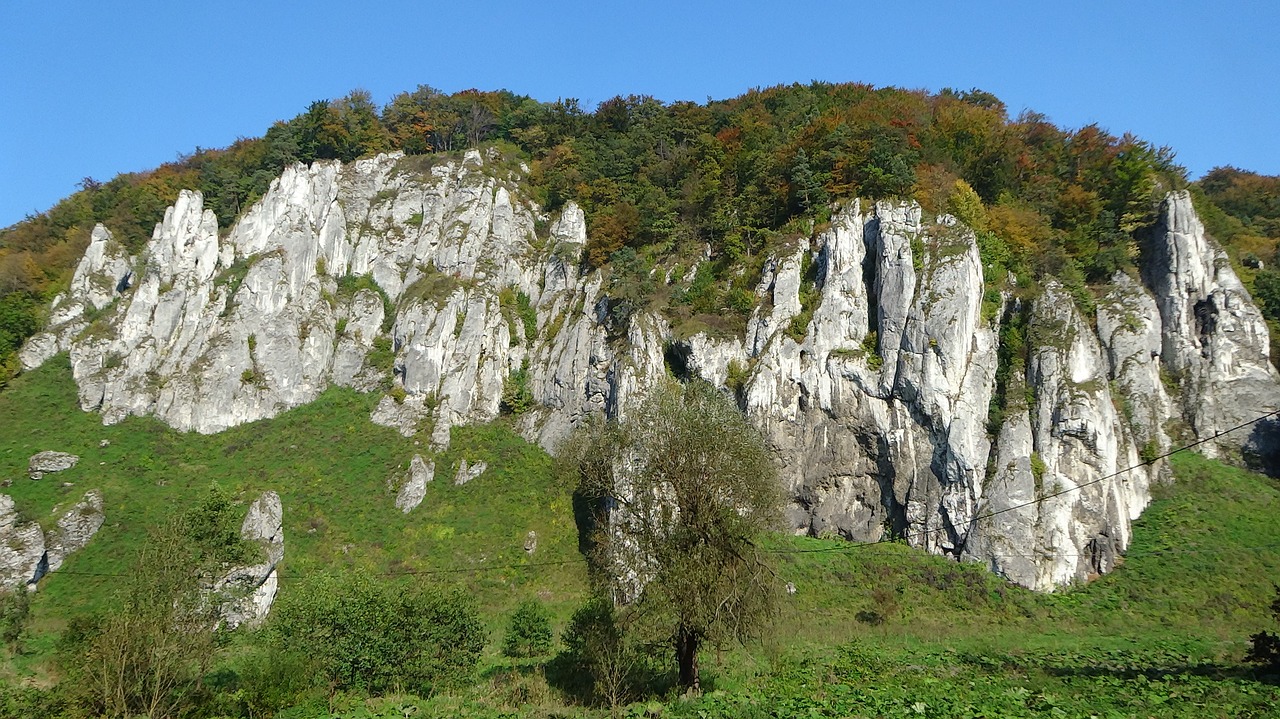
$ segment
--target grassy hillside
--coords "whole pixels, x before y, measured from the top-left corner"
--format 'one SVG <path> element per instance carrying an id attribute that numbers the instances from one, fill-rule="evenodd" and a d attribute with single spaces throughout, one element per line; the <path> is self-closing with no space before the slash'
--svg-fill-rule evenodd
<path id="1" fill-rule="evenodd" d="M 315 402 L 279 416 L 212 436 L 178 433 L 151 419 L 131 418 L 115 426 L 102 426 L 98 415 L 80 412 L 68 363 L 63 355 L 37 370 L 18 377 L 0 396 L 0 477 L 14 481 L 7 489 L 22 513 L 47 525 L 55 521 L 54 507 L 71 504 L 93 487 L 103 490 L 107 521 L 93 541 L 41 584 L 33 609 L 36 635 L 57 630 L 68 615 L 100 607 L 131 559 L 132 551 L 168 514 L 194 504 L 213 481 L 235 494 L 246 505 L 266 489 L 279 492 L 284 507 L 285 559 L 281 567 L 283 592 L 293 580 L 325 567 L 343 565 L 394 576 L 440 572 L 440 581 L 465 586 L 484 607 L 500 614 L 526 596 L 536 595 L 563 611 L 578 600 L 585 584 L 585 566 L 579 554 L 569 490 L 555 484 L 550 457 L 500 424 L 455 429 L 450 450 L 436 459 L 436 475 L 421 506 L 408 515 L 397 510 L 388 482 L 403 476 L 414 453 L 426 453 L 425 442 L 370 423 L 368 416 L 378 397 L 333 387 Z M 34 483 L 25 477 L 28 457 L 49 448 L 81 455 L 77 467 Z M 452 484 L 458 462 L 487 461 L 489 470 L 464 486 Z M 538 532 L 537 551 L 529 556 L 523 549 L 528 531 Z"/>
<path id="2" fill-rule="evenodd" d="M 1272 625 L 1267 609 L 1280 579 L 1280 483 L 1187 453 L 1175 459 L 1176 485 L 1166 489 L 1136 525 L 1133 545 L 1118 570 L 1087 585 L 1044 596 L 1014 587 L 974 565 L 961 565 L 896 544 L 863 545 L 778 535 L 771 543 L 780 576 L 796 586 L 773 630 L 752 645 L 708 652 L 703 659 L 709 691 L 699 699 L 654 698 L 627 708 L 629 716 L 919 716 L 932 717 L 1109 716 L 1280 716 L 1280 686 L 1241 662 L 1249 634 Z M 539 661 L 512 662 L 496 656 L 502 627 L 513 605 L 535 595 L 551 605 L 558 630 L 586 592 L 585 566 L 578 552 L 570 489 L 556 483 L 550 458 L 500 424 L 456 430 L 422 506 L 407 515 L 396 510 L 386 480 L 399 476 L 422 445 L 367 420 L 373 397 L 333 388 L 316 403 L 214 436 L 176 433 L 151 420 L 134 419 L 109 427 L 78 409 L 67 361 L 61 357 L 0 391 L 0 477 L 24 514 L 48 522 L 56 505 L 72 503 L 91 487 L 103 489 L 108 521 L 96 538 L 41 584 L 21 653 L 9 656 L 1 675 L 11 684 L 50 684 L 58 678 L 47 660 L 70 616 L 107 605 L 135 547 L 164 516 L 192 504 L 214 480 L 246 503 L 267 488 L 280 492 L 285 506 L 286 558 L 282 568 L 282 592 L 310 573 L 338 564 L 399 578 L 418 571 L 438 584 L 464 586 L 475 598 L 490 631 L 490 649 L 473 686 L 426 699 L 338 697 L 331 709 L 342 717 L 402 717 L 416 705 L 419 716 L 588 715 L 602 711 L 572 706 L 546 681 Z M 27 457 L 45 448 L 74 452 L 83 458 L 75 469 L 34 482 L 25 477 Z M 451 484 L 455 465 L 462 459 L 489 461 L 489 471 L 462 487 Z M 326 715 L 326 707 L 309 706 L 280 714 L 299 718 Z M 539 533 L 538 550 L 529 557 L 522 547 L 528 530 Z M 220 671 L 233 676 L 237 666 L 233 644 Z"/>

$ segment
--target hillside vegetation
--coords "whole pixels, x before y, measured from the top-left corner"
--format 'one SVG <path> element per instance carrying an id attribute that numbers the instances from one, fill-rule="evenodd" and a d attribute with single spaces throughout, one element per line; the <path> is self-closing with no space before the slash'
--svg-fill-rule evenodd
<path id="1" fill-rule="evenodd" d="M 478 610 L 486 643 L 478 671 L 432 695 L 352 691 L 284 694 L 275 717 L 532 716 L 601 715 L 607 711 L 576 703 L 550 654 L 519 660 L 498 656 L 509 616 L 525 600 L 546 605 L 557 637 L 588 590 L 586 564 L 579 552 L 571 488 L 557 479 L 551 459 L 500 424 L 458 430 L 422 505 L 407 516 L 396 510 L 386 481 L 403 473 L 416 442 L 366 420 L 373 397 L 333 388 L 314 404 L 213 436 L 177 433 L 151 420 L 132 418 L 108 428 L 78 409 L 67 363 L 62 357 L 15 379 L 0 395 L 0 471 L 25 516 L 46 520 L 55 505 L 98 487 L 106 494 L 107 523 L 90 544 L 42 582 L 21 633 L 4 651 L 0 716 L 81 716 L 57 658 L 74 617 L 113 609 L 149 529 L 198 502 L 213 481 L 229 493 L 239 514 L 260 490 L 275 489 L 284 499 L 286 544 L 280 601 L 298 603 L 324 577 L 340 576 L 399 592 L 418 585 L 463 591 Z M 621 711 L 632 717 L 859 716 L 991 717 L 1054 716 L 1276 717 L 1280 685 L 1243 662 L 1248 635 L 1274 626 L 1268 612 L 1280 573 L 1280 483 L 1190 454 L 1175 456 L 1176 479 L 1136 523 L 1133 545 L 1119 569 L 1086 585 L 1043 596 L 1010 585 L 977 565 L 962 565 L 894 543 L 866 545 L 777 535 L 767 545 L 780 578 L 795 585 L 772 629 L 742 648 L 708 649 L 703 660 L 705 695 L 675 699 L 663 675 Z M 261 716 L 261 658 L 272 640 L 268 632 L 238 631 L 222 638 L 189 716 Z M 26 457 L 41 449 L 69 450 L 83 456 L 77 468 L 35 483 L 25 478 Z M 462 458 L 490 462 L 487 472 L 461 487 L 451 484 L 451 467 Z M 536 553 L 527 556 L 522 544 L 530 528 L 539 533 Z"/>
<path id="2" fill-rule="evenodd" d="M 1088 286 L 1140 261 L 1141 236 L 1163 192 L 1186 185 L 1185 171 L 1173 162 L 1173 152 L 1127 134 L 1117 137 L 1094 125 L 1068 131 L 1029 111 L 1013 118 L 999 99 L 980 90 L 932 92 L 819 82 L 757 90 L 725 101 L 663 103 L 645 96 L 614 97 L 589 112 L 573 99 L 547 103 L 503 91 L 444 94 L 426 86 L 396 96 L 381 110 L 360 90 L 338 100 L 314 102 L 304 113 L 222 150 L 201 149 L 149 172 L 125 174 L 105 182 L 84 178 L 81 190 L 45 212 L 0 232 L 0 378 L 16 371 L 15 351 L 41 324 L 48 301 L 65 287 L 95 222 L 102 222 L 133 251 L 139 251 L 181 188 L 199 189 L 224 230 L 259 197 L 287 164 L 325 159 L 348 161 L 377 152 L 444 153 L 488 143 L 528 162 L 527 195 L 551 211 L 572 199 L 587 211 L 590 241 L 584 262 L 614 269 L 614 295 L 633 305 L 651 301 L 658 288 L 645 279 L 656 258 L 699 254 L 708 246 L 714 258 L 670 298 L 677 312 L 746 314 L 754 301 L 749 290 L 768 249 L 823 222 L 832 202 L 848 198 L 914 198 L 930 211 L 950 211 L 979 231 L 989 275 L 997 286 L 1010 270 L 1024 289 L 1044 274 L 1060 277 L 1088 305 Z M 1220 239 L 1236 244 L 1233 256 L 1249 264 L 1274 259 L 1277 215 L 1274 180 L 1227 168 L 1213 171 L 1202 183 L 1201 210 Z M 1280 302 L 1265 301 L 1270 317 L 1280 316 Z M 1278 284 L 1270 273 L 1258 281 Z"/>

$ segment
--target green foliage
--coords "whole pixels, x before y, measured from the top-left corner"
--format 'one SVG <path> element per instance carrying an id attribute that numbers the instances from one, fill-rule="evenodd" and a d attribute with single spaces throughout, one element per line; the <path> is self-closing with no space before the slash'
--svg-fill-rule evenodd
<path id="1" fill-rule="evenodd" d="M 1280 320 L 1280 271 L 1265 269 L 1255 274 L 1253 288 L 1253 298 L 1257 301 L 1264 316 L 1269 320 Z"/>
<path id="2" fill-rule="evenodd" d="M 501 412 L 517 415 L 522 414 L 535 406 L 536 402 L 529 384 L 530 379 L 527 358 L 519 369 L 512 371 L 504 380 L 504 386 L 500 406 Z"/>
<path id="3" fill-rule="evenodd" d="M 961 179 L 957 179 L 951 193 L 947 199 L 946 210 L 961 222 L 977 233 L 983 233 L 987 231 L 987 220 L 986 211 L 979 196 L 968 183 Z"/>
<path id="4" fill-rule="evenodd" d="M 779 523 L 780 505 L 775 468 L 760 436 L 725 395 L 708 383 L 696 381 L 683 385 L 668 382 L 653 389 L 644 403 L 621 425 L 588 424 L 564 450 L 567 466 L 577 476 L 580 495 L 608 508 L 609 516 L 598 519 L 597 562 L 610 597 L 637 593 L 636 611 L 650 618 L 667 641 L 673 642 L 681 686 L 699 688 L 698 651 L 703 641 L 745 640 L 769 624 L 775 607 L 775 578 L 757 540 Z M 611 567 L 651 567 L 652 574 L 641 590 Z"/>
<path id="5" fill-rule="evenodd" d="M 389 332 L 395 319 L 395 306 L 381 286 L 376 283 L 371 275 L 346 275 L 338 279 L 337 283 L 338 297 L 349 300 L 361 291 L 367 291 L 374 292 L 382 301 L 384 313 L 381 329 L 384 333 Z"/>
<path id="6" fill-rule="evenodd" d="M 791 318 L 787 328 L 787 335 L 798 343 L 802 343 L 807 335 L 809 325 L 821 299 L 821 293 L 816 283 L 818 267 L 812 260 L 810 254 L 806 252 L 802 255 L 801 282 L 799 290 L 800 310 L 798 314 Z"/>
<path id="7" fill-rule="evenodd" d="M 232 495 L 214 480 L 199 500 L 180 515 L 178 531 L 191 542 L 190 550 L 196 554 L 200 561 L 214 564 L 231 563 L 244 563 L 252 558 L 254 546 L 241 538 L 240 531 L 244 510 L 233 503 Z"/>
<path id="8" fill-rule="evenodd" d="M 523 325 L 524 333 L 527 342 L 531 343 L 537 338 L 537 317 L 536 310 L 531 304 L 531 298 L 525 292 L 521 291 L 517 293 L 517 309 Z"/>
<path id="9" fill-rule="evenodd" d="M 542 656 L 550 652 L 552 639 L 551 618 L 550 613 L 543 604 L 535 599 L 529 599 L 520 603 L 512 614 L 503 642 L 502 652 L 506 657 L 524 658 Z"/>
<path id="10" fill-rule="evenodd" d="M 578 702 L 617 707 L 641 695 L 645 689 L 652 688 L 659 673 L 646 649 L 637 637 L 633 611 L 618 608 L 607 597 L 593 596 L 575 611 L 562 636 L 563 649 L 548 667 L 548 680 Z"/>
<path id="11" fill-rule="evenodd" d="M 0 591 L 0 640 L 11 649 L 16 649 L 30 614 L 30 596 L 26 587 L 21 585 L 15 588 Z"/>
<path id="12" fill-rule="evenodd" d="M 399 149 L 411 156 L 445 153 L 486 142 L 532 166 L 525 191 L 549 211 L 576 200 L 588 218 L 587 265 L 603 266 L 624 249 L 687 257 L 710 245 L 718 292 L 694 291 L 707 305 L 694 313 L 749 312 L 751 303 L 740 287 L 727 290 L 731 267 L 776 247 L 798 220 L 821 221 L 828 202 L 852 198 L 919 197 L 931 210 L 947 206 L 979 230 L 984 209 L 987 229 L 1008 243 L 1015 266 L 1054 276 L 1069 257 L 1090 281 L 1101 281 L 1136 257 L 1135 235 L 1151 222 L 1160 190 L 1185 185 L 1185 171 L 1173 163 L 1173 153 L 1128 135 L 1113 137 L 1094 125 L 1067 132 L 1032 112 L 1010 119 L 1002 102 L 980 91 L 940 93 L 818 82 L 760 89 L 722 101 L 664 103 L 647 96 L 614 97 L 587 112 L 574 100 L 543 103 L 505 91 L 444 93 L 426 86 L 398 95 L 379 110 L 365 91 L 311 103 L 302 113 L 222 150 L 201 149 L 152 171 L 118 176 L 105 184 L 86 177 L 81 190 L 47 211 L 0 232 L 0 304 L 12 293 L 26 295 L 40 308 L 68 281 L 94 222 L 104 222 L 132 253 L 140 250 L 181 189 L 198 189 L 224 229 L 266 192 L 271 181 L 291 162 L 348 161 L 377 152 Z M 1202 181 L 1203 194 L 1228 209 L 1218 212 L 1232 237 L 1253 237 L 1240 247 L 1265 259 L 1274 255 L 1276 210 L 1268 199 L 1274 179 L 1219 167 Z M 11 346 L 29 336 L 40 313 L 23 309 L 14 323 L 0 318 L 0 370 L 17 366 L 3 351 L 5 324 Z M 432 163 L 407 157 L 401 166 L 422 171 Z M 415 213 L 407 223 L 419 226 L 424 218 Z M 1216 234 L 1223 223 L 1207 219 Z"/>
<path id="13" fill-rule="evenodd" d="M 878 333 L 873 330 L 867 333 L 863 338 L 860 344 L 860 349 L 867 362 L 869 368 L 873 370 L 878 370 L 882 368 L 883 364 L 883 358 L 879 353 Z"/>
<path id="14" fill-rule="evenodd" d="M 670 665 L 670 637 L 655 631 L 654 620 L 620 611 L 613 615 L 631 644 L 631 698 L 658 697 L 619 711 L 625 715 L 705 716 L 916 715 L 915 703 L 926 703 L 924 716 L 1203 716 L 1207 706 L 1226 716 L 1269 716 L 1280 695 L 1263 671 L 1242 663 L 1250 635 L 1277 630 L 1271 610 L 1280 569 L 1280 526 L 1274 520 L 1280 489 L 1274 481 L 1186 453 L 1171 458 L 1176 484 L 1156 489 L 1156 499 L 1137 522 L 1124 563 L 1107 576 L 1048 595 L 1012 586 L 979 566 L 925 554 L 898 542 L 870 545 L 770 533 L 759 540 L 779 576 L 798 590 L 780 600 L 776 630 L 745 648 L 703 653 L 708 693 L 669 701 L 652 648 Z M 491 463 L 482 479 L 460 486 L 434 481 L 423 504 L 408 516 L 393 507 L 384 484 L 417 450 L 412 439 L 366 421 L 379 397 L 332 388 L 311 405 L 215 435 L 178 434 L 140 417 L 109 426 L 81 411 L 65 357 L 58 357 L 0 391 L 0 426 L 22 426 L 23 432 L 0 434 L 0 475 L 21 477 L 28 456 L 42 448 L 64 447 L 85 458 L 65 476 L 79 488 L 100 487 L 112 508 L 108 524 L 34 593 L 21 654 L 10 657 L 0 689 L 0 716 L 84 717 L 79 690 L 90 683 L 41 670 L 58 634 L 67 629 L 69 645 L 96 632 L 95 625 L 66 619 L 85 611 L 103 618 L 121 612 L 117 589 L 135 574 L 127 557 L 153 527 L 199 503 L 214 476 L 241 497 L 272 487 L 283 495 L 289 548 L 280 601 L 304 588 L 304 578 L 337 563 L 363 572 L 447 569 L 476 599 L 491 630 L 501 633 L 520 599 L 540 595 L 559 622 L 567 620 L 586 592 L 568 488 L 551 478 L 551 459 L 500 424 L 454 429 L 450 450 L 436 462 L 450 467 L 462 456 Z M 420 716 L 570 715 L 587 710 L 564 706 L 561 694 L 541 683 L 541 663 L 488 658 L 475 684 L 422 697 L 400 695 L 376 700 L 315 685 L 308 655 L 270 649 L 261 634 L 237 633 L 225 648 L 214 642 L 203 688 L 187 696 L 194 716 L 395 717 L 418 707 Z M 16 482 L 8 490 L 26 516 L 45 516 L 67 496 L 55 483 Z M 547 680 L 567 691 L 572 682 L 554 661 L 545 666 Z M 530 560 L 521 545 L 530 528 L 539 533 L 537 561 Z"/>
<path id="15" fill-rule="evenodd" d="M 381 335 L 373 339 L 372 348 L 366 356 L 366 362 L 368 366 L 382 373 L 390 373 L 393 367 L 395 358 L 394 346 L 391 338 L 384 335 Z"/>
<path id="16" fill-rule="evenodd" d="M 1039 454 L 1035 452 L 1032 452 L 1029 459 L 1030 464 L 1030 468 L 1035 479 L 1038 483 L 1042 481 L 1047 470 L 1047 466 Z"/>
<path id="17" fill-rule="evenodd" d="M 740 360 L 734 359 L 728 363 L 726 370 L 726 386 L 737 395 L 743 391 L 748 380 L 750 371 L 748 366 Z"/>
<path id="18" fill-rule="evenodd" d="M 526 343 L 532 344 L 537 335 L 537 320 L 536 309 L 532 307 L 530 296 L 514 287 L 506 287 L 499 291 L 499 308 L 509 327 L 510 343 L 513 347 L 519 343 L 521 335 L 516 328 L 523 330 L 523 337 Z"/>
<path id="19" fill-rule="evenodd" d="M 270 641 L 276 650 L 307 658 L 314 676 L 322 685 L 335 689 L 364 691 L 375 695 L 403 689 L 427 696 L 440 688 L 459 685 L 473 675 L 486 635 L 471 599 L 463 592 L 446 593 L 418 584 L 396 586 L 358 572 L 324 573 L 305 580 L 293 591 L 284 594 L 270 621 Z"/>
<path id="20" fill-rule="evenodd" d="M 117 590 L 112 611 L 78 617 L 62 635 L 60 651 L 62 668 L 77 702 L 96 717 L 176 716 L 190 710 L 200 699 L 200 684 L 215 655 L 214 630 L 216 611 L 198 592 L 199 573 L 220 567 L 187 530 L 205 528 L 189 518 L 164 524 L 141 546 L 129 573 Z"/>

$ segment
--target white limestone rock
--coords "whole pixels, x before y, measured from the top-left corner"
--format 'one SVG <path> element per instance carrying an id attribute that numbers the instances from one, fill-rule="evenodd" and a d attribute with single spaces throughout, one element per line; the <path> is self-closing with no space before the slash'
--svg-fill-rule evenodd
<path id="1" fill-rule="evenodd" d="M 230 628 L 243 625 L 256 626 L 265 620 L 275 600 L 279 587 L 277 567 L 284 557 L 283 507 L 277 492 L 267 491 L 250 504 L 241 528 L 241 538 L 257 546 L 261 561 L 231 568 L 213 582 L 209 590 L 211 599 L 217 607 L 220 623 Z"/>
<path id="2" fill-rule="evenodd" d="M 60 472 L 73 468 L 79 461 L 79 456 L 69 453 L 54 451 L 42 451 L 29 458 L 28 469 L 28 477 L 33 480 L 39 480 L 46 474 Z"/>
<path id="3" fill-rule="evenodd" d="M 1117 273 L 1112 279 L 1112 287 L 1099 303 L 1097 313 L 1097 332 L 1106 352 L 1110 368 L 1109 375 L 1119 393 L 1119 399 L 1125 418 L 1144 459 L 1149 459 L 1167 453 L 1172 443 L 1164 425 L 1179 414 L 1167 392 L 1161 373 L 1162 332 L 1155 300 L 1138 282 L 1123 273 Z M 1169 469 L 1162 463 L 1158 469 L 1160 477 L 1168 478 Z"/>
<path id="4" fill-rule="evenodd" d="M 38 522 L 22 519 L 11 496 L 0 494 L 0 587 L 13 589 L 33 586 L 43 573 L 42 566 L 45 560 L 45 539 Z"/>
<path id="5" fill-rule="evenodd" d="M 396 507 L 406 514 L 420 505 L 425 496 L 426 485 L 434 479 L 435 461 L 425 461 L 421 455 L 415 454 L 411 460 L 409 469 L 397 494 L 395 501 Z"/>
<path id="6" fill-rule="evenodd" d="M 61 294 L 53 301 L 46 329 L 30 338 L 24 345 L 19 355 L 23 368 L 29 370 L 39 366 L 57 353 L 70 349 L 73 343 L 90 325 L 86 317 L 87 312 L 103 310 L 131 289 L 135 283 L 134 265 L 135 261 L 103 225 L 99 224 L 92 229 L 88 246 L 73 275 L 68 292 Z"/>
<path id="7" fill-rule="evenodd" d="M 1256 426 L 1252 432 L 1235 432 L 1215 438 L 1217 434 L 1280 408 L 1280 377 L 1270 362 L 1269 336 L 1265 322 L 1229 263 L 1226 253 L 1207 236 L 1187 191 L 1171 192 L 1162 204 L 1160 220 L 1150 243 L 1150 259 L 1143 264 L 1143 277 L 1156 299 L 1162 325 L 1161 360 L 1179 384 L 1182 411 L 1197 439 L 1209 440 L 1203 447 L 1207 454 L 1232 454 L 1240 450 L 1264 460 L 1280 449 L 1280 439 L 1273 423 Z"/>
<path id="8" fill-rule="evenodd" d="M 46 533 L 47 572 L 56 571 L 63 563 L 68 555 L 85 547 L 105 523 L 105 515 L 103 497 L 99 490 L 91 490 L 57 520 L 56 528 Z"/>
<path id="9" fill-rule="evenodd" d="M 1013 580 L 1041 590 L 1080 580 L 1110 567 L 1161 468 L 1120 483 L 1101 482 L 986 523 L 984 512 L 1045 495 L 1045 486 L 1088 481 L 1170 446 L 1170 418 L 1180 413 L 1200 438 L 1280 406 L 1279 378 L 1269 365 L 1266 326 L 1219 250 L 1205 236 L 1185 193 L 1171 193 L 1140 284 L 1120 275 L 1099 306 L 1096 335 L 1058 288 L 1032 304 L 1036 323 L 1064 327 L 1062 341 L 1032 343 L 1028 374 L 1009 382 L 1030 382 L 1036 406 L 1008 406 L 993 448 L 986 423 L 996 383 L 1000 314 L 982 305 L 988 288 L 974 235 L 948 216 L 927 222 L 914 202 L 851 203 L 834 209 L 831 226 L 767 259 L 755 290 L 759 299 L 742 336 L 675 336 L 666 317 L 648 308 L 626 315 L 600 271 L 585 271 L 580 261 L 587 234 L 585 214 L 572 202 L 550 217 L 520 195 L 520 178 L 474 150 L 459 160 L 432 165 L 395 153 L 350 162 L 289 166 L 224 236 L 198 193 L 183 192 L 155 230 L 142 269 L 99 230 L 68 294 L 53 304 L 50 328 L 23 348 L 26 367 L 68 348 L 82 404 L 111 424 L 129 415 L 152 415 L 179 429 L 211 433 L 309 402 L 331 384 L 385 392 L 371 418 L 444 451 L 454 426 L 495 420 L 510 382 L 520 375 L 533 405 L 514 420 L 520 434 L 553 452 L 583 419 L 597 413 L 624 418 L 668 368 L 724 386 L 732 380 L 735 396 L 779 459 L 792 531 L 866 541 L 896 534 L 929 551 L 982 561 Z M 1215 451 L 1269 456 L 1262 433 L 1215 443 Z M 420 500 L 413 470 L 396 498 L 402 510 Z M 1029 559 L 1010 559 L 1006 546 L 1037 548 Z M 130 279 L 109 294 L 104 279 L 123 274 Z M 1176 397 L 1164 390 L 1167 375 L 1181 380 Z M 518 316 L 521 295 L 535 316 Z M 85 307 L 98 308 L 93 325 L 85 322 Z M 474 465 L 454 477 L 468 482 Z"/>
<path id="10" fill-rule="evenodd" d="M 479 461 L 469 464 L 467 460 L 463 459 L 459 463 L 457 471 L 454 478 L 454 485 L 463 485 L 475 479 L 487 470 L 487 462 Z"/>
<path id="11" fill-rule="evenodd" d="M 34 590 L 40 579 L 61 567 L 68 555 L 86 546 L 105 521 L 102 496 L 98 490 L 91 490 L 67 511 L 61 514 L 48 532 L 42 531 L 39 522 L 32 520 L 23 521 L 17 510 L 13 499 L 7 495 L 0 495 L 0 588 L 25 588 Z"/>
<path id="12" fill-rule="evenodd" d="M 1096 336 L 1076 310 L 1070 294 L 1059 284 L 1050 280 L 1034 305 L 1028 339 L 1031 344 L 1027 379 L 1035 388 L 1035 403 L 1024 411 L 1015 403 L 997 452 L 996 479 L 1001 490 L 982 506 L 984 516 L 997 511 L 1011 514 L 983 520 L 974 529 L 965 553 L 1010 578 L 1033 589 L 1044 590 L 1082 581 L 1110 570 L 1131 539 L 1131 524 L 1150 501 L 1151 470 L 1140 466 L 1139 453 L 1110 393 L 1110 365 Z M 1029 467 L 1023 468 L 1020 454 L 1029 449 Z M 1028 486 L 1026 468 L 1033 479 Z"/>

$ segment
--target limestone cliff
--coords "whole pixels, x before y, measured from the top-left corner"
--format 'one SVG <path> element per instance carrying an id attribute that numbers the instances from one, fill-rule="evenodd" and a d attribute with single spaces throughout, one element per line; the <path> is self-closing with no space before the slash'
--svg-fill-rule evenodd
<path id="1" fill-rule="evenodd" d="M 1159 462 L 1123 472 L 1166 450 L 1183 425 L 1202 439 L 1280 405 L 1264 323 L 1222 254 L 1205 235 L 1185 193 L 1170 194 L 1143 259 L 1143 279 L 1117 275 L 1094 317 L 1081 316 L 1067 291 L 1051 282 L 1030 299 L 992 293 L 974 234 L 948 217 L 928 218 L 912 203 L 836 207 L 831 224 L 769 259 L 757 284 L 756 306 L 742 336 L 677 335 L 658 307 L 621 313 L 603 271 L 583 271 L 579 256 L 588 236 L 582 211 L 572 204 L 550 217 L 520 194 L 525 167 L 472 150 L 458 161 L 388 155 L 352 162 L 291 166 L 223 237 L 198 193 L 183 192 L 138 258 L 129 256 L 99 227 L 67 293 L 56 300 L 48 330 L 30 340 L 21 357 L 28 368 L 69 349 L 83 409 L 98 411 L 108 424 L 131 414 L 152 414 L 178 429 L 214 432 L 307 403 L 331 383 L 384 393 L 372 419 L 424 437 L 435 452 L 447 445 L 451 426 L 498 417 L 505 399 L 530 407 L 516 420 L 524 435 L 553 450 L 582 417 L 597 411 L 622 416 L 668 368 L 727 386 L 779 456 L 793 531 L 867 541 L 898 535 L 930 551 L 980 561 L 1020 584 L 1045 590 L 1109 570 L 1128 543 L 1130 523 L 1148 502 L 1148 486 L 1167 472 Z M 435 467 L 426 451 L 402 486 L 398 505 L 410 511 Z M 999 350 L 1002 327 L 1013 321 L 1028 339 L 1015 364 Z M 1214 439 L 1212 452 L 1262 448 L 1262 436 Z M 665 267 L 668 285 L 685 276 Z"/>

